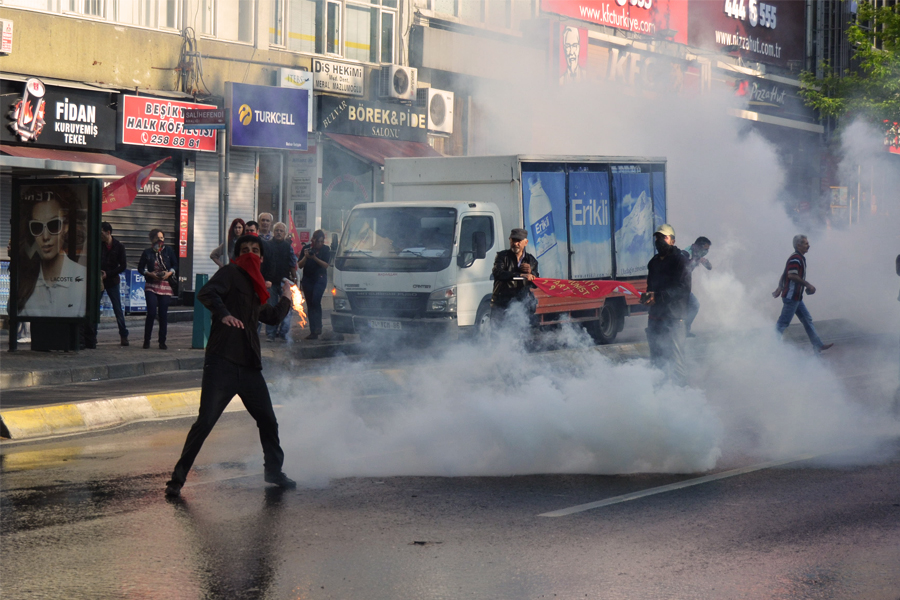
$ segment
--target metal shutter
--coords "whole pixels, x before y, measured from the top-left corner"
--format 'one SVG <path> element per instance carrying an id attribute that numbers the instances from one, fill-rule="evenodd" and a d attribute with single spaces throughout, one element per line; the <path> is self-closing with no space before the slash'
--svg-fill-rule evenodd
<path id="1" fill-rule="evenodd" d="M 218 269 L 209 257 L 213 249 L 218 246 L 219 201 L 218 180 L 218 156 L 213 154 L 197 154 L 196 161 L 195 205 L 193 229 L 194 245 L 192 283 L 196 281 L 196 274 L 212 274 Z M 252 152 L 232 150 L 230 158 L 229 205 L 228 225 L 235 218 L 241 218 L 245 221 L 256 220 L 256 153 Z"/>
<path id="2" fill-rule="evenodd" d="M 125 245 L 128 269 L 136 269 L 142 252 L 150 246 L 148 235 L 150 230 L 157 228 L 162 230 L 166 238 L 166 244 L 172 247 L 177 253 L 179 213 L 179 203 L 176 197 L 168 196 L 137 196 L 130 206 L 103 213 L 102 220 L 109 222 L 113 229 L 113 236 Z"/>

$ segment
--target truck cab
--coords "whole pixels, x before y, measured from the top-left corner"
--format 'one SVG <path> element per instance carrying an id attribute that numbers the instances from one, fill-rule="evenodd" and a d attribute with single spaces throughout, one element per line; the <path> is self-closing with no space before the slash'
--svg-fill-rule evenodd
<path id="1" fill-rule="evenodd" d="M 431 337 L 439 335 L 455 338 L 459 331 L 488 320 L 492 287 L 491 274 L 494 255 L 506 245 L 499 208 L 491 202 L 445 202 L 388 202 L 361 205 L 354 208 L 348 217 L 334 261 L 334 310 L 331 319 L 335 332 L 357 334 L 365 337 L 377 333 L 411 334 Z"/>

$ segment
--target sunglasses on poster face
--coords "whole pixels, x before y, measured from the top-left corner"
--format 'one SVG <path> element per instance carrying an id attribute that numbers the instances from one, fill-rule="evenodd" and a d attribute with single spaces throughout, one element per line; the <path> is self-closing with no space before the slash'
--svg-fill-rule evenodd
<path id="1" fill-rule="evenodd" d="M 37 237 L 41 236 L 45 230 L 51 235 L 58 235 L 61 231 L 63 227 L 63 220 L 57 217 L 45 222 L 34 220 L 29 221 L 29 230 L 32 236 Z"/>

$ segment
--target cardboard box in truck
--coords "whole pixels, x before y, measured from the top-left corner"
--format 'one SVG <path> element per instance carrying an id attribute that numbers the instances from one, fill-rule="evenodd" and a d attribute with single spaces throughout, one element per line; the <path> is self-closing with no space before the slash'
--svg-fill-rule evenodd
<path id="1" fill-rule="evenodd" d="M 356 205 L 345 223 L 334 265 L 334 310 L 331 319 L 336 332 L 370 335 L 381 332 L 457 335 L 460 331 L 485 329 L 489 325 L 493 262 L 497 252 L 507 248 L 510 229 L 521 226 L 530 232 L 527 251 L 538 258 L 540 277 L 573 280 L 617 279 L 630 282 L 640 290 L 645 289 L 646 267 L 654 252 L 653 231 L 666 220 L 666 160 L 661 158 L 515 155 L 507 156 L 386 159 L 384 202 Z M 611 342 L 623 326 L 625 316 L 644 309 L 635 298 L 616 294 L 598 299 L 550 297 L 536 289 L 541 326 L 578 321 L 601 343 Z"/>

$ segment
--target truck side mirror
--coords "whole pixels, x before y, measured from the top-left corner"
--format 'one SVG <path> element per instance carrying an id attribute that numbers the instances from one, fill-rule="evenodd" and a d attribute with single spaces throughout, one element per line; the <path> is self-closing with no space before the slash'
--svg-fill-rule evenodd
<path id="1" fill-rule="evenodd" d="M 466 268 L 470 267 L 474 264 L 475 260 L 475 254 L 470 251 L 464 251 L 459 254 L 457 260 L 457 265 L 461 268 Z"/>
<path id="2" fill-rule="evenodd" d="M 475 231 L 472 235 L 472 239 L 475 259 L 484 259 L 486 256 L 486 234 L 482 231 Z"/>

